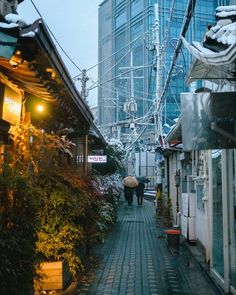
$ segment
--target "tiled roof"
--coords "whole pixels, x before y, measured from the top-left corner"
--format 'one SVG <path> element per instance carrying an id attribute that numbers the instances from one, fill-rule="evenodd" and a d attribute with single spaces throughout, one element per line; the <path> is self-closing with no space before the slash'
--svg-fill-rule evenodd
<path id="1" fill-rule="evenodd" d="M 232 63 L 236 61 L 236 5 L 232 5 L 230 6 L 221 6 L 216 9 L 216 16 L 217 22 L 215 26 L 211 26 L 208 31 L 205 35 L 203 43 L 197 42 L 193 42 L 190 45 L 183 37 L 182 40 L 185 46 L 197 59 L 201 60 L 204 64 L 219 65 Z"/>

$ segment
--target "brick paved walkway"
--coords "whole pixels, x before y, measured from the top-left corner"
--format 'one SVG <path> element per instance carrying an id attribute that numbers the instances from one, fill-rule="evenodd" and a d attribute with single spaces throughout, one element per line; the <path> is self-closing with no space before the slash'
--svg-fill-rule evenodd
<path id="1" fill-rule="evenodd" d="M 80 290 L 72 294 L 121 295 L 149 295 L 182 294 L 198 294 L 202 295 L 211 294 L 218 294 L 214 287 L 202 271 L 199 265 L 191 255 L 188 249 L 181 245 L 178 251 L 170 248 L 167 244 L 163 229 L 157 225 L 155 214 L 155 209 L 153 203 L 145 200 L 142 207 L 137 207 L 136 199 L 132 208 L 127 208 L 124 203 L 121 203 L 118 214 L 118 221 L 112 232 L 107 238 L 104 244 L 98 246 L 95 250 L 95 254 L 102 263 L 96 274 L 96 278 L 90 286 L 83 286 Z"/>

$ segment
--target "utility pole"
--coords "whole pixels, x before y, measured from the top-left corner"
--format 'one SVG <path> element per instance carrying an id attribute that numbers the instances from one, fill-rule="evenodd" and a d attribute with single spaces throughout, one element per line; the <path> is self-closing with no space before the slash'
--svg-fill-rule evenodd
<path id="1" fill-rule="evenodd" d="M 109 108 L 114 109 L 115 121 L 113 125 L 115 128 L 116 126 L 116 137 L 119 141 L 120 139 L 120 135 L 119 118 L 119 93 L 117 88 L 115 91 L 116 95 L 115 97 L 111 97 L 103 98 L 104 101 L 110 101 L 112 102 L 114 106 L 110 105 L 107 105 L 105 102 L 104 108 Z M 106 123 L 106 128 L 110 128 L 113 126 L 108 126 Z M 113 115 L 113 112 L 112 113 Z"/>
<path id="2" fill-rule="evenodd" d="M 134 70 L 138 68 L 140 68 L 133 65 L 133 54 L 131 50 L 130 61 L 130 66 L 128 67 L 121 67 L 120 70 L 130 70 L 130 77 L 123 77 L 119 79 L 130 79 L 130 99 L 127 99 L 127 100 L 124 106 L 124 110 L 129 113 L 131 114 L 131 123 L 130 121 L 131 136 L 130 140 L 133 141 L 134 141 L 135 134 L 135 130 L 134 115 L 137 111 L 137 104 L 135 100 L 134 91 L 134 78 L 144 78 L 142 77 L 134 77 Z M 135 168 L 136 164 L 135 157 L 135 147 L 133 144 L 131 154 L 131 160 L 132 170 L 131 172 L 134 176 L 135 172 Z"/>
<path id="3" fill-rule="evenodd" d="M 84 69 L 82 70 L 82 74 L 81 78 L 78 78 L 78 80 L 81 80 L 81 95 L 84 100 L 86 100 L 87 95 L 88 97 L 88 92 L 86 86 L 86 84 L 89 79 L 86 74 L 86 69 Z"/>
<path id="4" fill-rule="evenodd" d="M 119 123 L 119 92 L 117 88 L 116 93 L 116 122 L 117 134 L 117 138 L 120 142 L 121 138 L 121 128 L 118 123 Z"/>
<path id="5" fill-rule="evenodd" d="M 160 102 L 161 96 L 161 56 L 159 33 L 160 34 L 159 26 L 158 3 L 154 4 L 154 14 L 155 18 L 154 23 L 154 45 L 156 49 L 156 113 L 155 117 L 156 121 L 156 131 L 155 133 L 156 137 L 156 141 L 160 141 L 159 140 L 160 135 L 162 138 L 162 108 L 160 107 L 161 101 Z"/>
<path id="6" fill-rule="evenodd" d="M 132 115 L 132 119 L 131 123 L 133 122 L 134 118 L 134 114 L 137 110 L 137 104 L 135 100 L 134 91 L 134 79 L 142 79 L 145 77 L 141 76 L 134 76 L 134 71 L 137 69 L 139 69 L 143 66 L 134 66 L 133 63 L 133 54 L 131 50 L 130 61 L 130 66 L 128 67 L 120 67 L 120 70 L 130 70 L 130 77 L 122 77 L 119 79 L 130 79 L 130 99 L 127 99 L 127 100 L 124 106 L 124 110 Z"/>
<path id="7" fill-rule="evenodd" d="M 119 93 L 117 89 L 116 91 L 116 123 L 120 122 L 119 121 Z"/>
<path id="8" fill-rule="evenodd" d="M 160 35 L 159 24 L 159 17 L 158 12 L 159 14 L 158 3 L 154 4 L 154 17 L 155 15 L 154 24 L 154 44 L 156 51 L 156 104 L 155 117 L 154 115 L 155 121 L 155 143 L 159 145 L 159 143 L 162 143 L 162 118 L 161 97 L 161 57 L 160 42 L 159 33 Z M 162 155 L 157 150 L 156 157 L 156 184 L 160 186 L 162 182 L 160 162 Z"/>

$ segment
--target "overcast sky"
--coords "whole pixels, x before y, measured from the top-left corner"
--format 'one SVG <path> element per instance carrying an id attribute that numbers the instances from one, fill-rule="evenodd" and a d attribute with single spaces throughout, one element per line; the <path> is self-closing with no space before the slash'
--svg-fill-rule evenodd
<path id="1" fill-rule="evenodd" d="M 98 49 L 98 39 L 97 35 L 98 31 L 98 5 L 103 1 L 99 0 L 33 0 L 36 7 L 37 7 L 43 18 L 63 48 L 80 69 L 88 69 L 97 63 Z M 31 0 L 25 0 L 17 7 L 18 14 L 23 17 L 26 22 L 31 23 L 40 17 L 31 2 Z M 66 65 L 72 77 L 76 76 L 81 72 L 73 65 L 57 46 L 58 50 Z M 97 102 L 97 88 L 89 93 L 89 105 L 94 106 Z M 97 67 L 87 73 L 89 77 L 96 81 L 97 77 Z M 80 82 L 76 82 L 76 85 L 80 91 Z M 91 80 L 86 85 L 91 85 Z"/>

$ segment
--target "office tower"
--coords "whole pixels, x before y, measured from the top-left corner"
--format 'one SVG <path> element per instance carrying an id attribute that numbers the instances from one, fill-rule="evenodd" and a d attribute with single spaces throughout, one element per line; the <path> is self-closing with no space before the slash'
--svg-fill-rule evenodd
<path id="1" fill-rule="evenodd" d="M 156 102 L 156 51 L 153 45 L 154 4 L 158 2 L 159 26 L 162 88 L 164 86 L 182 25 L 188 0 L 105 0 L 100 4 L 99 11 L 99 63 L 98 76 L 99 80 L 98 89 L 98 119 L 101 130 L 105 136 L 118 138 L 125 142 L 130 142 L 131 131 L 135 129 L 137 141 L 143 141 L 148 142 L 153 141 L 155 129 L 153 125 Z M 183 47 L 171 75 L 168 89 L 163 97 L 162 104 L 163 125 L 168 126 L 173 125 L 180 112 L 179 104 L 181 92 L 190 91 L 185 84 L 185 78 L 191 63 L 191 57 Z M 215 22 L 214 13 L 217 6 L 229 4 L 229 1 L 203 0 L 198 0 L 195 8 L 195 12 L 188 30 L 187 39 L 201 41 L 208 25 Z"/>

